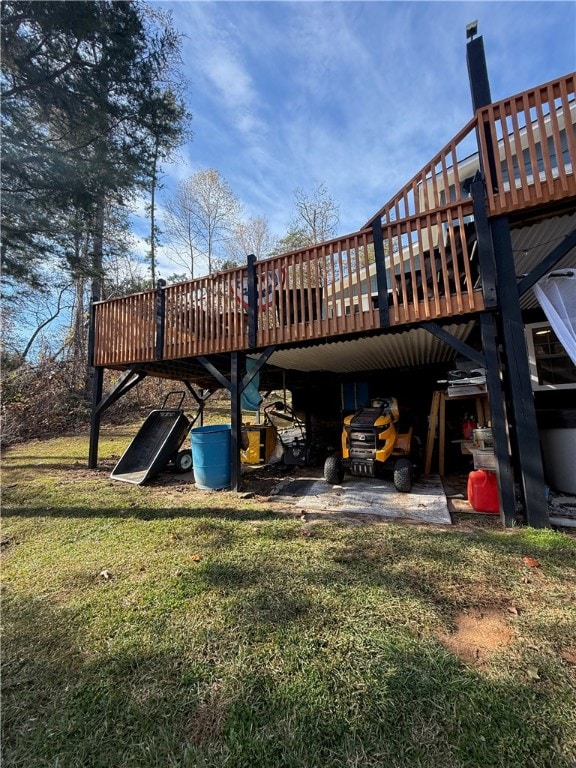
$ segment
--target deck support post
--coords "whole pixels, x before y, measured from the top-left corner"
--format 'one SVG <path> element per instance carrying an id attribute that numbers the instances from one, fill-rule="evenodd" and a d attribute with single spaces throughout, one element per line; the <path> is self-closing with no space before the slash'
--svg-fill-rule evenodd
<path id="1" fill-rule="evenodd" d="M 389 327 L 388 290 L 385 259 L 385 252 L 382 231 L 382 222 L 379 216 L 372 222 L 373 240 L 375 258 L 378 300 L 380 327 Z"/>
<path id="2" fill-rule="evenodd" d="M 500 362 L 498 353 L 496 319 L 492 313 L 484 312 L 480 314 L 480 325 L 482 344 L 486 361 L 486 381 L 496 462 L 496 471 L 502 524 L 507 527 L 513 527 L 516 515 L 516 503 L 513 470 L 511 460 L 508 421 L 506 416 L 505 401 L 500 378 Z"/>
<path id="3" fill-rule="evenodd" d="M 497 304 L 496 269 L 490 226 L 486 211 L 486 205 L 485 184 L 479 173 L 473 180 L 470 187 L 473 203 L 474 219 L 477 241 L 479 265 L 485 309 L 495 308 Z"/>
<path id="4" fill-rule="evenodd" d="M 93 469 L 97 467 L 98 457 L 99 441 L 101 417 L 101 411 L 98 407 L 102 396 L 104 369 L 100 366 L 94 368 L 92 386 L 92 403 L 88 460 L 88 468 Z"/>
<path id="5" fill-rule="evenodd" d="M 247 257 L 247 278 L 248 322 L 248 346 L 251 348 L 256 347 L 258 314 L 257 311 L 257 296 L 256 273 L 255 265 L 256 263 L 256 256 L 250 253 Z"/>
<path id="6" fill-rule="evenodd" d="M 468 41 L 466 55 L 470 86 L 474 111 L 481 107 L 491 103 L 491 94 L 483 40 L 481 35 Z"/>
<path id="7" fill-rule="evenodd" d="M 512 447 L 517 459 L 527 523 L 534 527 L 549 527 L 549 521 L 542 458 L 525 340 L 524 327 L 519 299 L 509 225 L 507 217 L 495 217 L 490 222 L 496 260 L 497 276 L 504 359 L 506 370 L 505 382 L 513 420 Z"/>
<path id="8" fill-rule="evenodd" d="M 89 445 L 88 468 L 93 469 L 97 466 L 98 456 L 99 434 L 101 415 L 146 376 L 145 372 L 132 367 L 123 374 L 113 389 L 106 397 L 102 398 L 104 367 L 96 367 L 94 371 L 93 382 L 92 405 Z"/>
<path id="9" fill-rule="evenodd" d="M 96 408 L 102 396 L 104 369 L 95 365 L 96 323 L 96 312 L 95 303 L 100 299 L 100 290 L 99 283 L 95 280 L 92 284 L 92 297 L 90 311 L 90 320 L 88 340 L 88 364 L 90 368 L 88 375 L 88 382 L 91 389 L 91 415 L 88 458 L 88 468 L 92 469 L 96 467 L 98 458 L 100 423 L 100 415 Z"/>
<path id="10" fill-rule="evenodd" d="M 157 282 L 156 291 L 156 360 L 163 360 L 164 350 L 165 320 L 165 294 L 164 289 L 166 285 L 166 281 L 160 278 Z"/>
<path id="11" fill-rule="evenodd" d="M 474 205 L 475 220 L 479 222 L 481 230 L 486 224 L 490 235 L 495 264 L 497 321 L 501 332 L 502 352 L 505 369 L 503 380 L 511 415 L 509 426 L 509 438 L 521 484 L 522 496 L 527 523 L 534 527 L 547 527 L 549 523 L 541 452 L 524 335 L 524 328 L 515 273 L 514 260 L 508 217 L 503 216 L 488 218 L 480 209 L 486 205 L 478 184 L 474 182 L 472 187 L 475 194 Z M 468 40 L 467 49 L 467 62 L 472 103 L 474 112 L 491 103 L 491 94 L 482 36 Z M 497 160 L 489 123 L 478 124 L 478 130 L 483 131 L 487 155 L 479 154 L 481 172 L 485 175 L 487 163 L 491 179 L 497 180 L 496 167 Z M 484 268 L 488 269 L 487 279 L 490 279 L 490 261 L 481 263 L 481 275 Z M 485 324 L 484 333 L 489 344 L 490 334 Z M 507 490 L 501 487 L 498 493 L 503 494 Z M 505 515 L 512 515 L 511 511 L 505 510 Z M 491 357 L 490 364 L 497 364 Z"/>
<path id="12" fill-rule="evenodd" d="M 515 500 L 514 479 L 510 454 L 505 405 L 500 379 L 500 364 L 496 339 L 495 317 L 492 313 L 484 312 L 480 315 L 480 322 L 483 352 L 479 352 L 455 337 L 436 323 L 431 322 L 421 323 L 420 326 L 446 343 L 480 367 L 486 369 L 486 382 L 494 439 L 499 496 L 502 524 L 508 527 L 513 525 L 515 518 Z"/>
<path id="13" fill-rule="evenodd" d="M 241 403 L 242 379 L 240 369 L 242 355 L 237 352 L 231 352 L 231 373 L 230 386 L 231 408 L 231 489 L 239 492 L 241 483 L 241 459 L 240 455 L 241 447 L 241 431 L 242 427 L 241 418 Z"/>
<path id="14" fill-rule="evenodd" d="M 479 109 L 492 103 L 491 93 L 484 47 L 482 35 L 468 41 L 466 55 L 469 80 L 473 109 L 475 113 Z M 490 125 L 486 123 L 478 126 L 478 130 L 483 130 L 488 154 L 488 161 L 491 179 L 496 179 L 496 163 Z"/>
<path id="15" fill-rule="evenodd" d="M 274 345 L 265 349 L 259 356 L 254 370 L 242 376 L 244 355 L 236 351 L 230 353 L 230 381 L 206 357 L 198 356 L 198 360 L 216 379 L 221 385 L 229 391 L 231 399 L 231 486 L 233 490 L 239 491 L 241 486 L 241 463 L 240 456 L 242 437 L 241 404 L 241 396 L 243 391 L 253 379 L 276 349 Z"/>

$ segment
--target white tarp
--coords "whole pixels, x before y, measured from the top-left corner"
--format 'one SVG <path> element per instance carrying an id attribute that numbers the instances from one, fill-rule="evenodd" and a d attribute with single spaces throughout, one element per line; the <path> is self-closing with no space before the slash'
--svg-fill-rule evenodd
<path id="1" fill-rule="evenodd" d="M 323 479 L 307 477 L 292 478 L 283 482 L 272 491 L 271 497 L 274 501 L 303 512 L 341 514 L 362 514 L 401 519 L 405 518 L 424 523 L 448 525 L 452 523 L 443 486 L 439 475 L 421 476 L 414 484 L 411 493 L 398 492 L 390 480 L 360 477 L 347 477 L 342 485 L 332 486 Z"/>
<path id="2" fill-rule="evenodd" d="M 554 332 L 564 347 L 572 361 L 576 366 L 576 270 L 570 269 L 551 271 L 534 285 L 534 292 Z"/>

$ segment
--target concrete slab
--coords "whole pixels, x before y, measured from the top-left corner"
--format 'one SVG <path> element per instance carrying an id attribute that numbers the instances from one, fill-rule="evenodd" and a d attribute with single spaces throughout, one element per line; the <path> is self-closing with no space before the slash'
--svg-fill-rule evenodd
<path id="1" fill-rule="evenodd" d="M 271 498 L 274 502 L 285 504 L 296 510 L 306 512 L 323 512 L 328 513 L 377 515 L 389 518 L 403 518 L 425 523 L 450 525 L 451 521 L 446 498 L 439 475 L 430 475 L 422 478 L 414 484 L 412 493 L 398 493 L 391 482 L 372 478 L 346 477 L 343 484 L 339 486 L 332 486 L 323 479 L 306 477 L 290 479 L 281 483 L 272 491 Z"/>

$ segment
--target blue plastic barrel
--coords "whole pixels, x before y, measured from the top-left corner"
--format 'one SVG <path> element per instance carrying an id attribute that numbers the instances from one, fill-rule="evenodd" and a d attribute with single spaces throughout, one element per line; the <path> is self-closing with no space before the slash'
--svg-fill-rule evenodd
<path id="1" fill-rule="evenodd" d="M 231 487 L 231 425 L 222 424 L 193 428 L 190 433 L 195 481 L 198 488 L 212 490 L 224 489 Z"/>

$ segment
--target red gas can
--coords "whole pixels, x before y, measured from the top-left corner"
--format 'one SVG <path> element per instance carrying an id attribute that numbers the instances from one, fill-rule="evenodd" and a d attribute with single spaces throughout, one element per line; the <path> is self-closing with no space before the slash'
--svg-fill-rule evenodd
<path id="1" fill-rule="evenodd" d="M 480 512 L 499 513 L 499 503 L 496 473 L 481 469 L 470 472 L 467 485 L 467 492 L 468 500 L 474 510 Z"/>
<path id="2" fill-rule="evenodd" d="M 477 425 L 474 419 L 468 416 L 469 417 L 465 417 L 462 426 L 462 434 L 464 439 L 469 441 L 473 439 L 473 434 L 475 429 Z"/>

